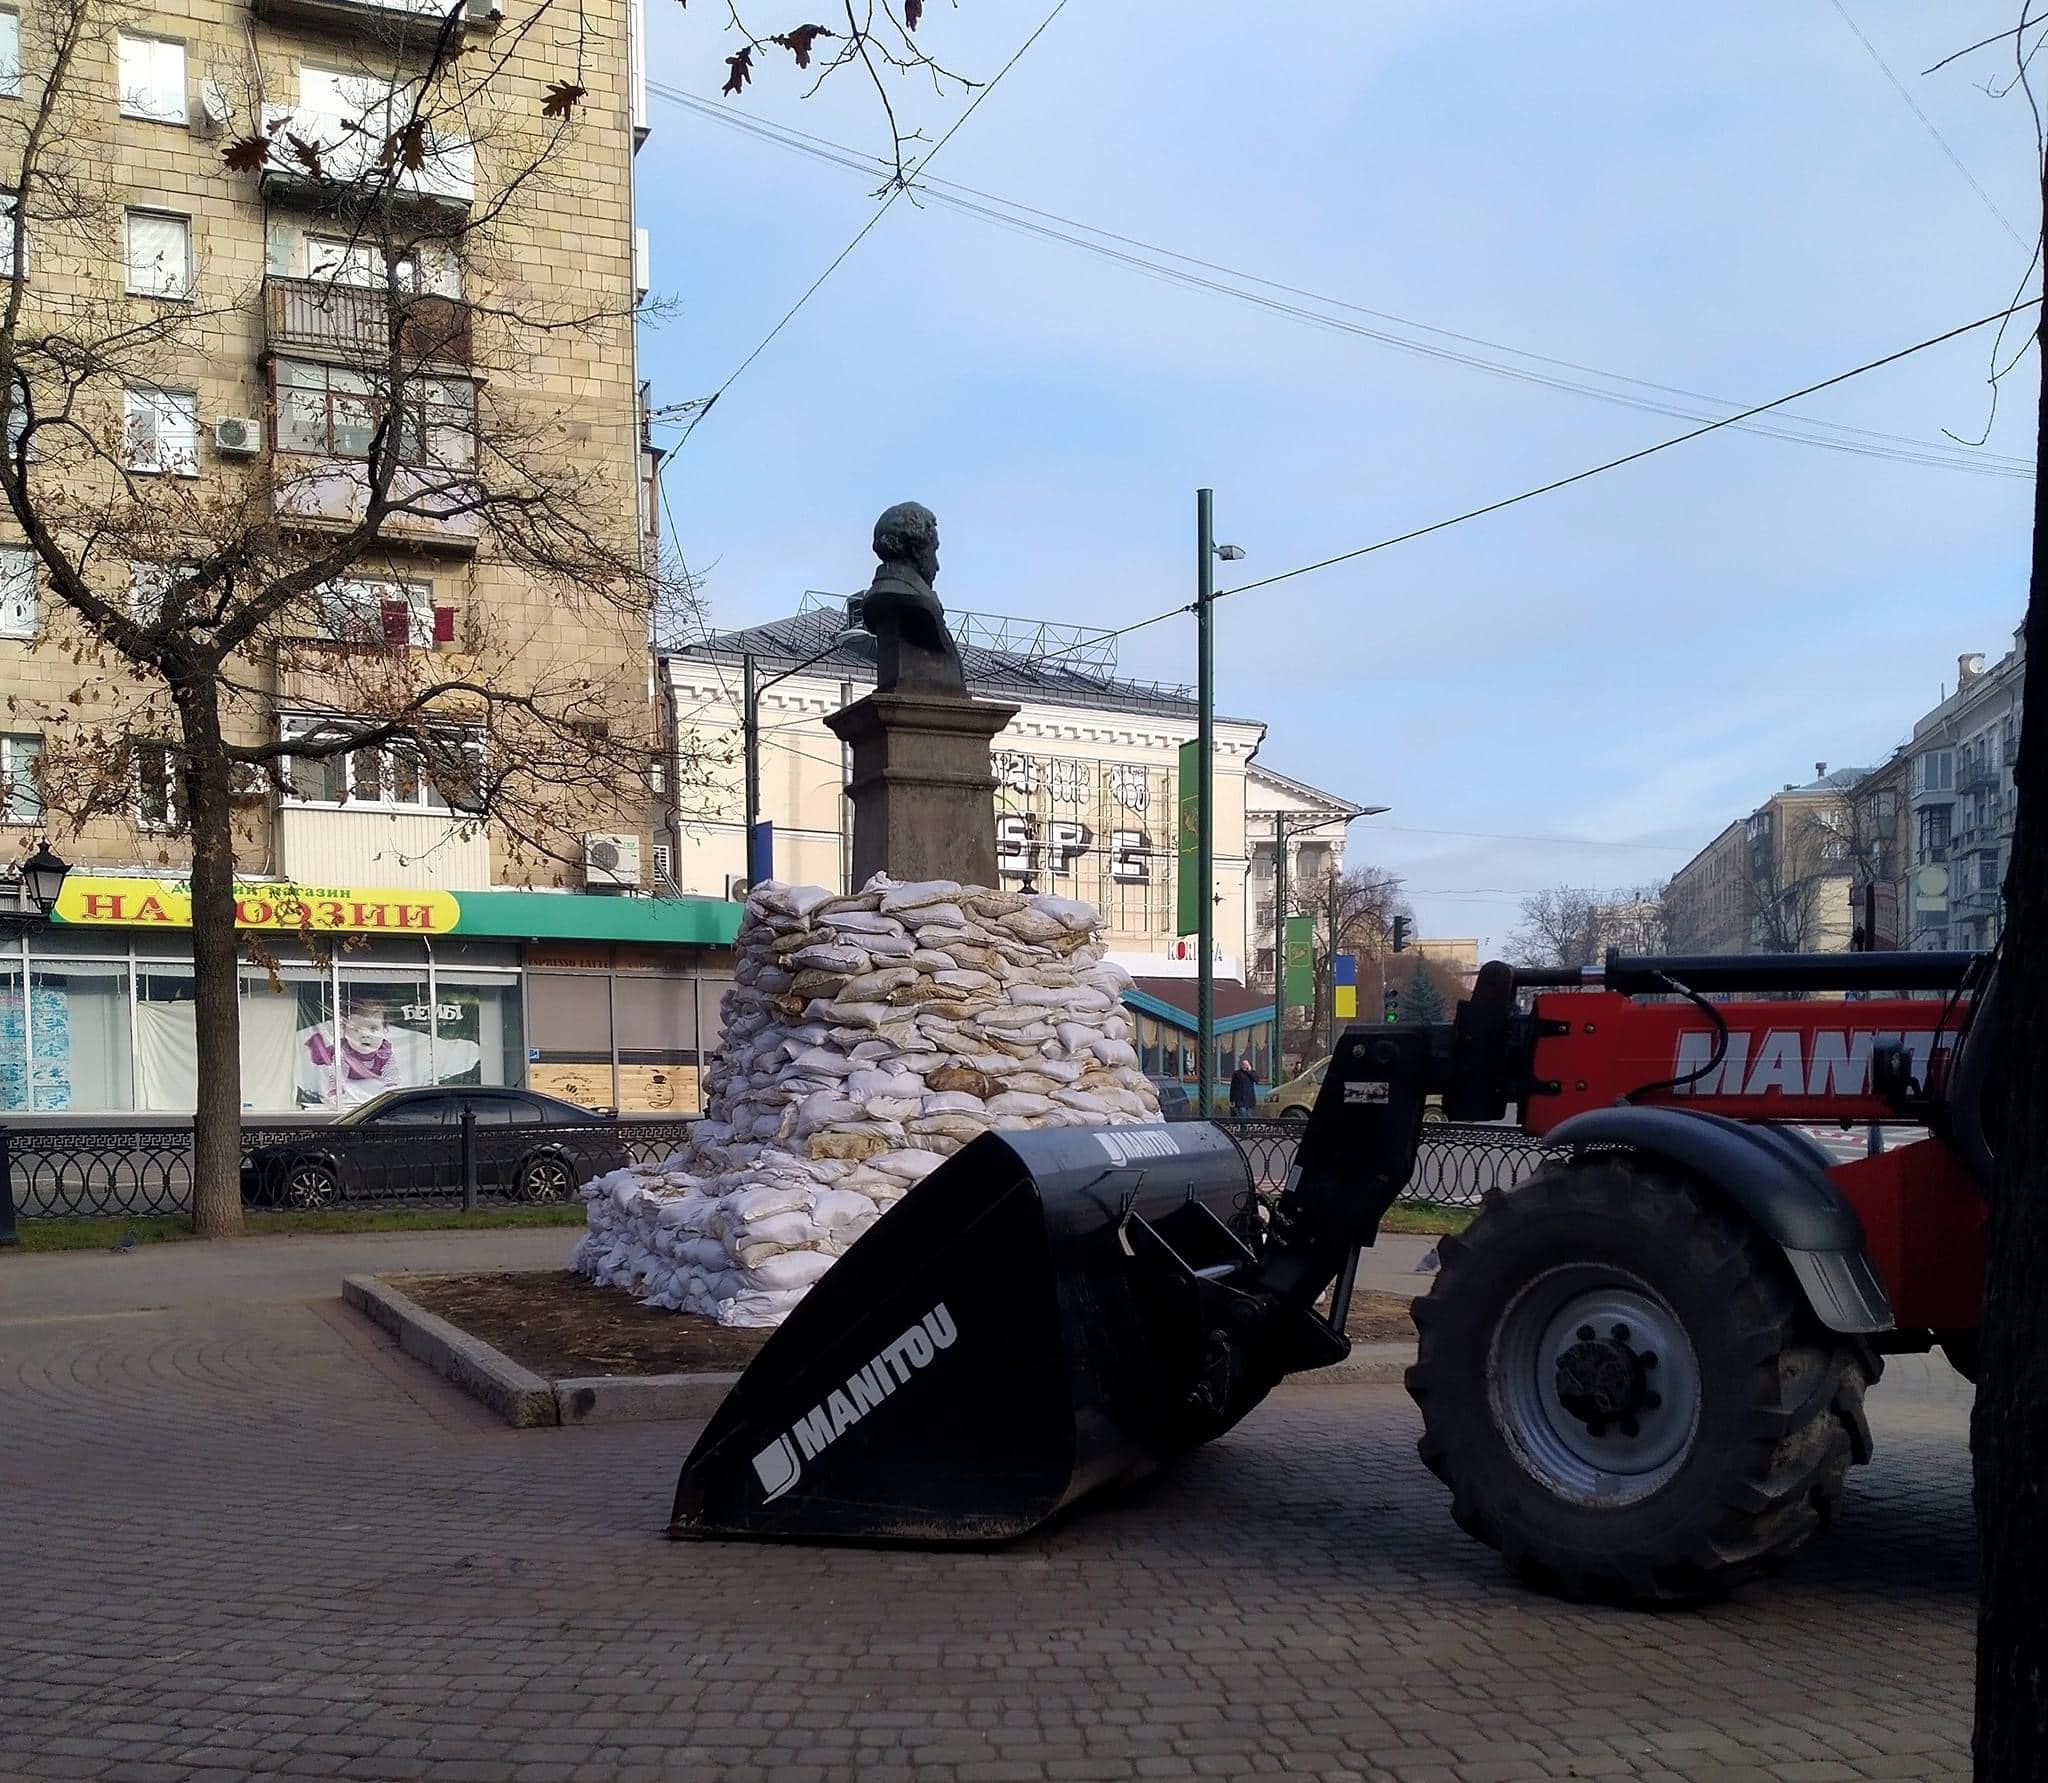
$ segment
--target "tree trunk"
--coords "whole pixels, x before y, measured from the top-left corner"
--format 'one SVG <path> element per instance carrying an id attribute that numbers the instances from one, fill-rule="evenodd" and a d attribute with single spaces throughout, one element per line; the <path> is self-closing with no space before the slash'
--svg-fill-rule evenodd
<path id="1" fill-rule="evenodd" d="M 2037 1093 L 2048 1052 L 2048 480 L 2037 479 L 2030 592 L 2025 625 L 2024 711 L 2016 769 L 2017 811 L 2012 854 L 2005 881 L 2006 912 L 1999 1005 L 2005 1097 L 1990 1224 L 1979 1381 L 1972 1423 L 1976 1514 L 1981 1563 L 1974 1773 L 1979 1783 L 2012 1783 L 2039 1777 L 2048 1742 L 2048 1409 L 2048 1213 L 2048 1100 Z M 2036 462 L 2048 467 L 2048 377 L 2043 378 Z"/>
<path id="2" fill-rule="evenodd" d="M 240 1187 L 239 942 L 236 926 L 230 765 L 222 749 L 218 706 L 214 687 L 210 681 L 187 685 L 178 696 L 186 755 L 183 778 L 192 848 L 191 913 L 194 963 L 196 1094 L 191 1206 L 193 1231 L 203 1237 L 235 1236 L 243 1230 Z"/>

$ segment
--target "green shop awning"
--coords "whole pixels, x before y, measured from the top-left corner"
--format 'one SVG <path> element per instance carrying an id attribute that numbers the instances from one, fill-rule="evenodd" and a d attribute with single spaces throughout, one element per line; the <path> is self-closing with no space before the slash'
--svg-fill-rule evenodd
<path id="1" fill-rule="evenodd" d="M 463 936 L 487 936 L 536 940 L 557 939 L 598 940 L 648 944 L 732 945 L 738 933 L 743 906 L 736 902 L 698 897 L 646 898 L 516 891 L 455 893 L 460 912 L 453 932 Z"/>

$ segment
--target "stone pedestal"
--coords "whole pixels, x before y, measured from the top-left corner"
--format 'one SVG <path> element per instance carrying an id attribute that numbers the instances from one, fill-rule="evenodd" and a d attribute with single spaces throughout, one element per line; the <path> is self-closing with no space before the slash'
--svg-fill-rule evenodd
<path id="1" fill-rule="evenodd" d="M 852 886 L 857 889 L 878 871 L 900 881 L 946 879 L 977 886 L 994 886 L 997 882 L 994 792 L 990 742 L 1017 712 L 1017 706 L 962 698 L 876 692 L 827 717 L 826 724 L 851 748 L 852 762 L 848 795 L 853 803 Z"/>

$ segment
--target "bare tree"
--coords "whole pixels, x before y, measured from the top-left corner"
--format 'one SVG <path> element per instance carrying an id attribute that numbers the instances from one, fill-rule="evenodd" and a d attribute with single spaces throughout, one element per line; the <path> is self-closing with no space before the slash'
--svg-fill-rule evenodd
<path id="1" fill-rule="evenodd" d="M 593 292 L 527 269 L 538 202 L 571 186 L 585 44 L 575 18 L 539 8 L 478 42 L 461 43 L 463 10 L 393 24 L 407 41 L 359 39 L 334 112 L 264 105 L 260 66 L 218 68 L 208 76 L 232 113 L 224 176 L 247 185 L 284 180 L 322 255 L 270 287 L 178 266 L 153 302 L 136 302 L 108 245 L 122 240 L 123 198 L 100 142 L 112 32 L 127 13 L 103 0 L 56 0 L 23 16 L 25 107 L 0 125 L 13 243 L 0 334 L 0 492 L 53 601 L 38 645 L 97 677 L 66 697 L 9 702 L 43 737 L 39 779 L 48 808 L 76 825 L 109 818 L 161 832 L 162 859 L 189 850 L 197 1067 L 193 1225 L 209 1235 L 239 1230 L 239 971 L 235 871 L 261 805 L 316 788 L 344 803 L 372 776 L 403 781 L 459 835 L 487 825 L 502 859 L 544 879 L 597 810 L 639 823 L 654 761 L 642 655 L 659 588 L 640 548 L 630 436 L 593 451 L 610 419 L 539 398 L 527 372 L 543 356 L 622 356 L 634 308 L 629 278 Z M 319 335 L 303 372 L 278 362 L 273 453 L 200 467 L 191 370 L 248 335 L 265 301 L 271 333 Z M 452 545 L 523 579 L 532 601 L 502 611 L 475 601 L 457 618 L 415 606 L 392 567 L 395 554 Z M 544 93 L 518 63 L 561 70 Z M 481 159 L 494 183 L 467 197 Z"/>
<path id="2" fill-rule="evenodd" d="M 1845 773 L 1831 777 L 1839 784 L 1823 801 L 1773 802 L 1750 819 L 1748 888 L 1752 947 L 1766 953 L 1797 953 L 1820 949 L 1832 930 L 1839 934 L 1848 920 L 1849 885 L 1874 873 L 1882 850 L 1868 805 L 1853 794 L 1859 774 Z"/>
<path id="3" fill-rule="evenodd" d="M 1311 916 L 1313 995 L 1309 1011 L 1312 1024 L 1330 1005 L 1333 953 L 1349 953 L 1361 960 L 1377 960 L 1389 951 L 1394 916 L 1411 913 L 1399 877 L 1372 867 L 1358 867 L 1336 877 L 1333 900 L 1331 879 L 1289 886 L 1293 914 Z M 1335 947 L 1331 945 L 1333 907 Z"/>
<path id="4" fill-rule="evenodd" d="M 2008 870 L 1994 1057 L 2003 1060 L 1988 1089 L 1987 1127 L 1997 1138 L 1977 1394 L 1972 1419 L 1975 1513 L 1981 1553 L 1974 1754 L 1977 1783 L 2016 1783 L 2038 1776 L 2048 1743 L 2048 1619 L 2041 1614 L 2041 1584 L 2048 1576 L 2048 1523 L 2043 1501 L 2048 1459 L 2048 1298 L 2039 1289 L 2048 1261 L 2048 1101 L 2036 1092 L 2048 1059 L 2048 483 L 2037 480 L 2033 520 L 2031 583 L 2025 623 L 2024 714 L 2016 766 L 2017 822 Z M 2048 464 L 2048 380 L 2044 380 L 2036 424 L 2039 461 Z M 2048 229 L 2048 174 L 2041 183 L 2043 227 Z"/>
<path id="5" fill-rule="evenodd" d="M 1520 925 L 1510 938 L 1509 953 L 1515 963 L 1529 966 L 1577 968 L 1592 964 L 1600 957 L 1595 918 L 1597 894 L 1584 887 L 1560 886 L 1522 899 Z"/>
<path id="6" fill-rule="evenodd" d="M 1514 963 L 1536 967 L 1580 968 L 1601 964 L 1610 948 L 1629 954 L 1652 954 L 1666 949 L 1669 923 L 1663 881 L 1607 890 L 1562 885 L 1526 898 L 1521 903 L 1521 923 L 1510 939 L 1509 956 Z"/>

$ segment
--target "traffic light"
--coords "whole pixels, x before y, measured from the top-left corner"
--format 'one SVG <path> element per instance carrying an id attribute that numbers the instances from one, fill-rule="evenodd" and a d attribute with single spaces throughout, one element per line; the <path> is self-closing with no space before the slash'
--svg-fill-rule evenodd
<path id="1" fill-rule="evenodd" d="M 1394 952 L 1404 951 L 1408 943 L 1411 920 L 1407 915 L 1396 915 L 1393 920 L 1391 945 Z"/>
<path id="2" fill-rule="evenodd" d="M 1399 1018 L 1399 992 L 1396 986 L 1388 984 L 1383 991 L 1384 1021 L 1389 1024 L 1397 1022 Z"/>

